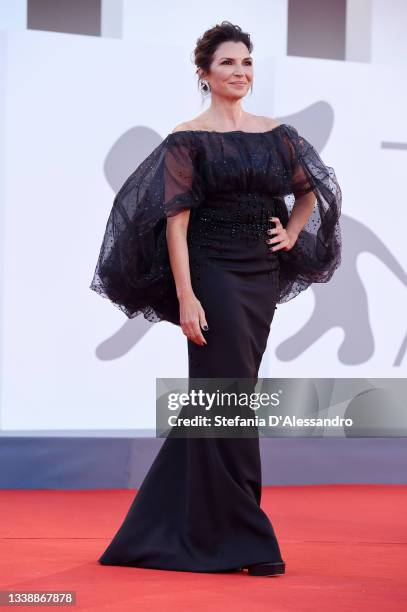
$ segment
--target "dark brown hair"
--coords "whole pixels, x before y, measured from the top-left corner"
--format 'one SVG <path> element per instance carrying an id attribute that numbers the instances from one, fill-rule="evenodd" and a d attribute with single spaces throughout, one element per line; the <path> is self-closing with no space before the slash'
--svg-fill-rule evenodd
<path id="1" fill-rule="evenodd" d="M 235 25 L 228 21 L 222 21 L 221 24 L 217 25 L 206 31 L 197 41 L 194 51 L 194 62 L 196 66 L 208 72 L 213 59 L 213 55 L 220 44 L 230 41 L 237 42 L 244 42 L 250 54 L 254 48 L 250 38 L 250 34 L 243 32 L 239 26 Z M 198 87 L 205 93 L 209 90 L 208 86 L 201 84 L 201 76 L 198 79 Z"/>

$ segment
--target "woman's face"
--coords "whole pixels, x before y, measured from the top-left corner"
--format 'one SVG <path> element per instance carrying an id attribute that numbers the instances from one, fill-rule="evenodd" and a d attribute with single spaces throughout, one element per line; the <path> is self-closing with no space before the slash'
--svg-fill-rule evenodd
<path id="1" fill-rule="evenodd" d="M 253 81 L 253 61 L 245 44 L 241 42 L 236 42 L 228 41 L 219 45 L 214 54 L 213 60 L 208 74 L 200 72 L 203 78 L 210 83 L 212 95 L 214 94 L 234 99 L 244 97 L 248 91 Z"/>

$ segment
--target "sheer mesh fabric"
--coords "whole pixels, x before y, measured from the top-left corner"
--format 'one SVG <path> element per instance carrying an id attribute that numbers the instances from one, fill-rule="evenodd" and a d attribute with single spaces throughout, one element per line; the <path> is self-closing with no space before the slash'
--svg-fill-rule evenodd
<path id="1" fill-rule="evenodd" d="M 107 222 L 94 274 L 90 288 L 110 301 L 131 319 L 142 313 L 151 323 L 166 320 L 179 325 L 179 306 L 169 259 L 166 238 L 166 219 L 186 209 L 196 209 L 205 205 L 205 200 L 220 196 L 219 201 L 228 201 L 227 209 L 230 215 L 233 210 L 236 194 L 248 192 L 275 198 L 276 213 L 285 227 L 295 201 L 313 190 L 316 200 L 314 209 L 291 251 L 277 250 L 280 261 L 279 303 L 288 302 L 314 282 L 323 283 L 330 279 L 341 260 L 341 235 L 339 223 L 342 195 L 334 170 L 325 164 L 315 149 L 293 126 L 282 124 L 268 132 L 254 133 L 240 132 L 181 131 L 169 134 L 134 171 L 126 180 L 115 197 Z"/>

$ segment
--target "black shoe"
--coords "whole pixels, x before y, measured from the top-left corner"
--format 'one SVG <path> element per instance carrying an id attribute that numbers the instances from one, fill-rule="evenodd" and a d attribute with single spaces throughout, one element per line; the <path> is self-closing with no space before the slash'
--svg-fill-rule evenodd
<path id="1" fill-rule="evenodd" d="M 275 563 L 271 562 L 267 562 L 263 563 L 253 564 L 247 567 L 249 575 L 256 576 L 269 576 L 281 574 L 285 574 L 285 562 L 279 562 Z"/>

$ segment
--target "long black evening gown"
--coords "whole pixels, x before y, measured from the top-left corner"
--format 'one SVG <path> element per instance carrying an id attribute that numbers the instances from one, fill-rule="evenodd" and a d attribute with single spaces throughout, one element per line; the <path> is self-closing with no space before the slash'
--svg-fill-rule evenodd
<path id="1" fill-rule="evenodd" d="M 277 304 L 289 301 L 314 282 L 328 282 L 341 260 L 341 234 L 340 230 L 341 192 L 333 168 L 325 165 L 312 145 L 291 125 L 281 124 L 273 129 L 262 133 L 198 131 L 188 130 L 169 134 L 124 182 L 113 203 L 95 272 L 90 288 L 110 300 L 130 318 L 141 314 L 152 323 L 165 320 L 179 326 L 179 305 L 169 261 L 166 239 L 166 218 L 191 208 L 188 237 L 191 278 L 194 291 L 204 308 L 209 328 L 204 334 L 209 344 L 201 347 L 188 340 L 189 378 L 242 377 L 255 383 Z M 170 438 L 166 438 L 114 538 L 98 560 L 101 564 L 200 572 L 227 571 L 257 563 L 283 561 L 272 523 L 260 507 L 261 491 L 261 468 L 258 436 L 243 438 Z M 315 193 L 316 205 L 292 250 L 271 252 L 266 229 L 275 226 L 268 218 L 276 215 L 285 227 L 295 198 L 311 191 Z"/>

